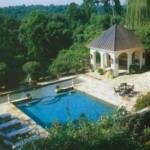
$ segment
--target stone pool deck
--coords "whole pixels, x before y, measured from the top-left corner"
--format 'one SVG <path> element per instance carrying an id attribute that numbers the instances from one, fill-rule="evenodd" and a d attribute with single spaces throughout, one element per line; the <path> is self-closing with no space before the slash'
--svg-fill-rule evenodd
<path id="1" fill-rule="evenodd" d="M 32 131 L 37 134 L 41 136 L 41 138 L 46 138 L 48 136 L 48 132 L 34 121 L 28 116 L 15 106 L 14 104 L 10 103 L 6 102 L 8 103 L 4 103 L 0 104 L 0 114 L 6 113 L 10 113 L 10 114 L 19 118 L 23 123 L 28 124 L 31 129 L 33 129 Z"/>
<path id="2" fill-rule="evenodd" d="M 114 92 L 114 85 L 108 80 L 102 80 L 95 78 L 91 77 L 86 74 L 84 75 L 79 75 L 78 78 L 80 81 L 80 83 L 75 86 L 76 89 L 83 92 L 106 102 L 110 104 L 114 105 L 118 107 L 124 106 L 126 109 L 130 111 L 133 110 L 134 106 L 136 102 L 137 97 L 136 96 L 132 98 L 124 97 L 122 97 L 118 95 Z"/>

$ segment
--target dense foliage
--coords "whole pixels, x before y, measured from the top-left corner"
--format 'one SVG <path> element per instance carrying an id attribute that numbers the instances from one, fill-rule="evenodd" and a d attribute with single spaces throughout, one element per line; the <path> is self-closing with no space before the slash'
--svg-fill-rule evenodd
<path id="1" fill-rule="evenodd" d="M 138 97 L 137 101 L 135 106 L 137 110 L 144 109 L 142 108 L 149 107 L 150 105 L 150 93 L 145 94 L 147 95 L 142 95 Z"/>
<path id="2" fill-rule="evenodd" d="M 23 71 L 26 73 L 28 78 L 32 80 L 33 79 L 38 79 L 36 78 L 40 77 L 41 73 L 42 69 L 41 71 L 41 66 L 39 62 L 33 61 L 29 61 L 31 62 L 27 62 L 27 63 L 23 65 Z"/>
<path id="3" fill-rule="evenodd" d="M 40 6 L 21 6 L 6 8 L 0 8 L 0 62 L 7 64 L 7 82 L 2 75 L 1 77 L 1 81 L 6 81 L 2 83 L 8 87 L 15 85 L 24 79 L 26 74 L 22 69 L 23 65 L 28 62 L 36 61 L 40 63 L 42 67 L 42 74 L 39 76 L 57 75 L 64 74 L 67 72 L 72 72 L 72 70 L 84 70 L 88 67 L 86 65 L 80 64 L 80 61 L 76 61 L 76 63 L 67 63 L 63 61 L 68 57 L 75 59 L 77 59 L 73 57 L 79 57 L 79 59 L 87 57 L 89 57 L 88 50 L 85 48 L 89 42 L 106 29 L 110 27 L 113 23 L 123 23 L 126 21 L 124 19 L 125 11 L 124 7 L 120 5 L 120 0 L 84 0 L 82 5 L 78 5 L 74 3 L 66 6 L 46 6 L 48 7 Z M 150 46 L 149 35 L 149 31 L 148 19 L 142 21 L 148 23 L 142 23 L 143 26 L 136 27 L 136 32 L 139 36 L 143 42 L 148 53 Z M 149 11 L 148 5 L 148 1 L 144 0 L 142 4 L 143 4 L 140 10 L 140 14 L 146 10 L 147 15 Z M 132 16 L 132 11 L 128 11 L 126 16 Z M 129 2 L 127 7 L 132 9 L 130 6 L 131 2 Z M 150 61 L 147 61 L 147 65 L 150 66 Z M 76 45 L 76 48 L 72 49 L 73 45 Z M 16 78 L 12 80 L 12 76 L 16 76 Z M 87 58 L 85 64 L 89 63 Z M 130 21 L 128 21 L 127 24 L 129 27 Z"/>
<path id="4" fill-rule="evenodd" d="M 145 50 L 150 51 L 150 24 L 148 25 L 139 27 L 136 32 L 137 32 L 137 33 L 139 36 L 145 47 Z"/>
<path id="5" fill-rule="evenodd" d="M 128 0 L 127 9 L 126 22 L 129 28 L 134 29 L 139 26 L 141 26 L 149 24 L 150 20 L 150 0 Z"/>
<path id="6" fill-rule="evenodd" d="M 69 122 L 67 125 L 63 125 L 58 123 L 54 123 L 50 128 L 49 130 L 49 134 L 48 138 L 39 142 L 25 146 L 24 150 L 28 149 L 29 150 L 68 150 L 72 149 L 77 150 L 75 149 L 86 150 L 141 150 L 148 150 L 150 145 L 149 141 L 150 139 L 150 124 L 149 119 L 150 112 L 140 115 L 139 114 L 131 116 L 127 114 L 127 113 L 124 109 L 120 109 L 118 112 L 111 117 L 104 117 L 100 120 L 96 122 L 91 122 L 89 121 L 83 116 L 77 121 L 73 123 Z"/>
<path id="7" fill-rule="evenodd" d="M 88 58 L 89 58 L 88 50 L 84 48 L 88 42 L 105 29 L 109 28 L 113 23 L 122 21 L 122 16 L 120 15 L 122 10 L 119 1 L 115 1 L 114 0 L 115 4 L 112 8 L 110 3 L 104 3 L 98 2 L 91 0 L 84 0 L 82 5 L 80 6 L 74 3 L 67 6 L 46 6 L 48 7 L 40 6 L 24 6 L 5 8 L 0 8 L 0 55 L 0 62 L 7 64 L 7 82 L 3 82 L 3 84 L 9 86 L 15 85 L 22 80 L 23 80 L 27 72 L 22 70 L 24 64 L 29 62 L 29 64 L 34 61 L 39 62 L 42 67 L 42 72 L 41 76 L 49 75 L 58 73 L 58 75 L 75 70 L 85 70 L 89 62 Z M 72 61 L 72 63 L 64 62 L 64 58 L 66 59 L 67 56 L 74 60 L 78 57 L 79 61 Z M 111 12 L 114 10 L 115 14 L 112 18 L 111 13 L 105 12 L 108 10 L 104 7 L 109 7 Z M 1 77 L 1 81 L 6 81 L 2 75 Z M 12 76 L 16 76 L 16 80 L 12 79 Z M 58 59 L 54 60 L 57 56 L 58 54 Z M 12 16 L 8 18 L 6 15 Z M 64 49 L 66 51 L 59 52 Z M 34 67 L 33 70 L 34 73 Z"/>
<path id="8" fill-rule="evenodd" d="M 70 31 L 68 21 L 63 15 L 59 14 L 51 15 L 47 15 L 40 13 L 33 13 L 27 17 L 23 19 L 21 25 L 19 29 L 19 38 L 21 43 L 26 46 L 27 51 L 27 55 L 28 59 L 41 61 L 43 63 L 47 64 L 49 59 L 56 57 L 57 52 L 62 49 L 64 48 L 68 48 L 70 46 L 72 42 L 72 37 L 71 39 L 72 34 L 71 29 Z"/>
<path id="9" fill-rule="evenodd" d="M 49 68 L 50 73 L 56 76 L 60 76 L 62 74 L 66 74 L 68 75 L 70 73 L 75 73 L 84 72 L 87 67 L 88 69 L 89 65 L 89 53 L 87 49 L 88 48 L 82 47 L 81 47 L 78 49 L 79 48 L 75 49 L 73 48 L 69 50 L 66 50 L 60 51 L 57 57 Z"/>
<path id="10" fill-rule="evenodd" d="M 10 16 L 14 18 L 20 19 L 24 17 L 29 15 L 29 14 L 34 11 L 38 12 L 37 11 L 45 13 L 57 13 L 64 12 L 66 10 L 67 6 L 58 6 L 52 5 L 48 6 L 36 5 L 32 5 L 27 7 L 24 5 L 20 6 L 18 6 L 10 7 L 0 8 L 0 14 L 6 15 Z"/>
<path id="11" fill-rule="evenodd" d="M 131 29 L 135 29 L 135 31 L 145 46 L 148 54 L 150 50 L 150 28 L 149 24 L 150 12 L 150 0 L 128 0 L 126 17 L 126 21 L 124 20 L 125 16 L 125 9 L 120 4 L 120 0 L 84 0 L 82 5 L 78 5 L 73 3 L 67 6 L 50 6 L 46 7 L 42 6 L 24 6 L 5 8 L 0 8 L 0 87 L 5 86 L 9 87 L 15 85 L 21 81 L 26 77 L 29 79 L 36 79 L 42 76 L 52 75 L 58 76 L 70 73 L 76 73 L 85 71 L 89 66 L 89 51 L 86 47 L 88 42 L 115 23 L 121 23 L 126 25 Z M 72 149 L 91 150 L 149 150 L 150 144 L 150 134 L 149 113 L 145 115 L 138 115 L 127 117 L 126 111 L 122 110 L 117 114 L 112 117 L 103 117 L 101 120 L 94 123 L 90 122 L 84 117 L 74 123 L 69 123 L 66 125 L 62 125 L 58 123 L 54 124 L 49 130 L 50 134 L 48 138 L 38 143 L 25 147 L 25 150 L 68 150 Z M 146 106 L 149 106 L 149 95 L 138 99 L 136 106 L 138 110 Z M 150 60 L 147 58 L 147 65 L 150 66 Z M 100 70 L 98 71 L 101 73 L 104 71 Z"/>
<path id="12" fill-rule="evenodd" d="M 0 80 L 6 81 L 6 82 L 3 83 L 9 86 L 16 85 L 17 82 L 23 77 L 21 69 L 20 69 L 25 61 L 26 61 L 25 54 L 25 50 L 23 45 L 19 42 L 18 37 L 18 31 L 20 23 L 20 22 L 15 20 L 12 18 L 4 16 L 0 16 L 0 53 L 0 62 L 5 62 L 3 63 L 7 64 L 7 81 L 4 78 L 1 78 Z M 13 78 L 12 80 L 12 76 L 14 76 L 17 78 Z"/>
<path id="13" fill-rule="evenodd" d="M 7 70 L 8 69 L 6 64 L 2 62 L 0 62 L 0 85 L 3 86 L 4 85 L 6 80 Z"/>

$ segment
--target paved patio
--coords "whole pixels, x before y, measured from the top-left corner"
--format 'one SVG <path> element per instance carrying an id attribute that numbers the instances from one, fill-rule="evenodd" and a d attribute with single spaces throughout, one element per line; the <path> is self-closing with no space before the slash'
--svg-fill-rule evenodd
<path id="1" fill-rule="evenodd" d="M 76 85 L 76 89 L 86 93 L 90 95 L 100 99 L 111 104 L 119 107 L 123 106 L 127 108 L 128 111 L 133 110 L 134 106 L 136 102 L 136 97 L 130 98 L 126 97 L 122 97 L 118 95 L 114 92 L 114 86 L 111 81 L 111 79 L 103 79 L 90 76 L 87 74 L 85 75 L 81 75 L 77 78 L 81 81 L 80 83 Z"/>
<path id="2" fill-rule="evenodd" d="M 148 72 L 137 74 L 124 74 L 112 79 L 110 79 L 104 76 L 105 75 L 100 75 L 99 73 L 95 72 L 90 72 L 86 74 L 88 76 L 96 79 L 105 81 L 107 83 L 111 84 L 115 87 L 119 85 L 121 83 L 125 82 L 129 84 L 133 84 L 135 86 L 135 90 L 141 93 L 145 93 L 150 92 L 150 71 Z"/>

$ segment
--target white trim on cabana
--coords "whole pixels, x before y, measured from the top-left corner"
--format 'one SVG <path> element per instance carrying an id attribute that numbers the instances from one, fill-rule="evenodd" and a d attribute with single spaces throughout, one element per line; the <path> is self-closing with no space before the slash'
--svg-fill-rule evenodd
<path id="1" fill-rule="evenodd" d="M 126 59 L 128 60 L 121 60 L 123 61 L 127 61 L 127 69 L 123 70 L 124 71 L 129 72 L 129 68 L 133 61 L 133 55 L 136 51 L 137 52 L 139 53 L 139 57 L 138 57 L 140 69 L 145 65 L 144 49 L 142 47 L 138 47 L 138 48 L 127 49 L 118 51 L 104 50 L 105 49 L 92 48 L 90 49 L 91 59 L 91 64 L 94 70 L 98 69 L 97 68 L 96 61 L 96 53 L 97 51 L 100 55 L 100 66 L 102 69 L 106 69 L 108 68 L 112 70 L 113 70 L 114 76 L 118 76 L 121 71 L 121 69 L 119 67 L 120 63 L 119 65 L 120 56 L 125 53 L 127 55 Z M 106 63 L 110 63 L 110 65 L 108 64 Z"/>

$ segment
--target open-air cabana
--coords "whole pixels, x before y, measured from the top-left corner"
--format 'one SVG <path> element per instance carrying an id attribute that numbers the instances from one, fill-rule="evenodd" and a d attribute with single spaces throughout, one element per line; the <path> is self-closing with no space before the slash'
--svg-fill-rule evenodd
<path id="1" fill-rule="evenodd" d="M 90 53 L 91 57 L 90 59 L 92 68 L 95 70 L 98 68 L 102 68 L 105 70 L 112 70 L 114 74 L 114 76 L 118 76 L 120 72 L 121 73 L 124 72 L 128 72 L 129 70 L 130 65 L 133 64 L 139 65 L 140 69 L 145 63 L 145 54 L 143 46 L 136 36 L 135 36 L 133 32 L 120 25 L 115 24 L 110 28 L 105 31 L 98 37 L 89 44 L 88 46 L 90 49 Z"/>

